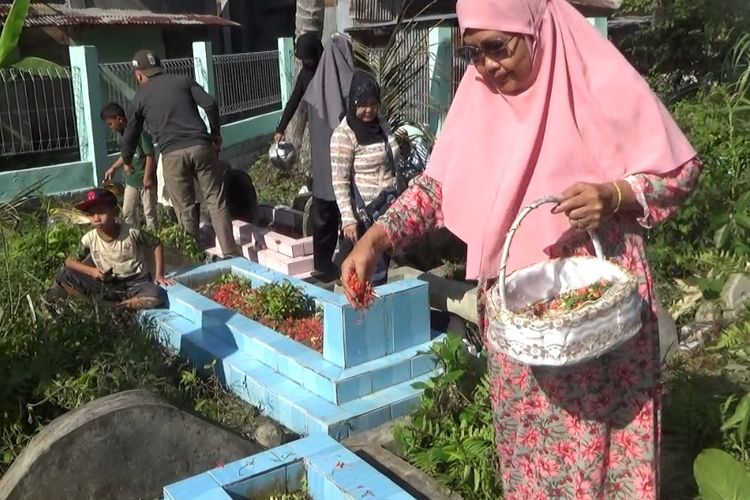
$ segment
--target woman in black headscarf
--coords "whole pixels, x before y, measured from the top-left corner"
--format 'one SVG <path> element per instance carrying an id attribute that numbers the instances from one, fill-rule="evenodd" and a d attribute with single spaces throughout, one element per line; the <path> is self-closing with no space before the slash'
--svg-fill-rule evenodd
<path id="1" fill-rule="evenodd" d="M 346 113 L 331 139 L 331 160 L 333 188 L 341 216 L 342 235 L 339 244 L 339 261 L 344 260 L 357 240 L 364 232 L 390 205 L 396 197 L 395 159 L 398 154 L 398 144 L 380 113 L 380 88 L 374 77 L 365 71 L 356 70 L 352 79 Z M 383 260 L 378 266 L 372 280 L 375 285 L 385 283 L 387 276 L 387 261 Z"/>
<path id="2" fill-rule="evenodd" d="M 320 33 L 314 32 L 309 32 L 303 34 L 297 38 L 296 44 L 295 57 L 302 62 L 302 67 L 299 73 L 291 96 L 284 109 L 281 120 L 276 130 L 273 141 L 278 142 L 283 138 L 286 128 L 297 110 L 303 96 L 314 76 L 324 50 L 323 46 L 320 39 Z"/>

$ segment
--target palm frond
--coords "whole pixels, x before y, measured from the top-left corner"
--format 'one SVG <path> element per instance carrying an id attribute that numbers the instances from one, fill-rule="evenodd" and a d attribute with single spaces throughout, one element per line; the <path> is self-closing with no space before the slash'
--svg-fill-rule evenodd
<path id="1" fill-rule="evenodd" d="M 746 96 L 750 88 L 750 34 L 744 34 L 738 41 L 732 51 L 732 58 L 731 62 L 733 68 L 739 75 L 736 82 L 736 91 L 738 96 Z"/>
<path id="2" fill-rule="evenodd" d="M 33 183 L 16 194 L 12 198 L 5 202 L 0 203 L 0 226 L 7 229 L 15 228 L 21 219 L 20 214 L 20 209 L 48 182 L 48 178 L 45 177 Z"/>
<path id="3" fill-rule="evenodd" d="M 52 208 L 49 213 L 51 219 L 55 221 L 73 225 L 86 225 L 90 224 L 90 220 L 86 214 L 74 208 Z"/>
<path id="4" fill-rule="evenodd" d="M 373 49 L 355 40 L 352 44 L 357 64 L 375 75 L 381 87 L 382 110 L 393 130 L 398 130 L 408 125 L 416 129 L 432 143 L 435 137 L 430 133 L 425 124 L 417 123 L 409 118 L 410 112 L 423 102 L 429 110 L 434 108 L 428 88 L 424 95 L 416 95 L 414 90 L 420 78 L 424 78 L 424 68 L 429 65 L 429 39 L 427 30 L 417 30 L 417 23 L 414 19 L 425 13 L 435 2 L 426 3 L 418 12 L 413 13 L 412 2 L 404 2 L 385 47 Z M 413 36 L 420 31 L 424 33 L 424 37 Z M 402 139 L 408 140 L 408 134 L 402 133 Z M 414 98 L 421 99 L 421 103 L 412 102 Z M 413 17 L 407 18 L 407 13 Z"/>

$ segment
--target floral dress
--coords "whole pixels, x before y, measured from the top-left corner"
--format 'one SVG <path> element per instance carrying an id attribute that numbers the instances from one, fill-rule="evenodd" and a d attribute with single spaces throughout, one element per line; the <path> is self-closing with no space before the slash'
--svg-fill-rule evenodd
<path id="1" fill-rule="evenodd" d="M 626 178 L 645 213 L 637 220 L 617 216 L 598 231 L 604 253 L 639 278 L 639 293 L 651 307 L 644 308 L 643 327 L 637 335 L 620 347 L 595 360 L 564 368 L 533 367 L 519 363 L 488 348 L 489 370 L 492 386 L 491 395 L 497 446 L 506 500 L 589 499 L 654 500 L 658 498 L 659 479 L 658 468 L 659 449 L 660 371 L 658 323 L 653 299 L 653 278 L 647 263 L 643 235 L 644 229 L 663 221 L 676 211 L 695 188 L 703 164 L 697 158 L 663 176 L 640 174 Z M 442 226 L 441 185 L 427 176 L 421 176 L 378 222 L 385 228 L 395 248 L 405 246 L 425 232 Z M 559 242 L 550 251 L 552 257 L 594 254 L 588 240 L 582 232 L 580 238 Z M 479 310 L 480 328 L 486 332 L 487 322 L 484 312 L 484 293 L 492 283 L 487 282 L 480 285 Z"/>

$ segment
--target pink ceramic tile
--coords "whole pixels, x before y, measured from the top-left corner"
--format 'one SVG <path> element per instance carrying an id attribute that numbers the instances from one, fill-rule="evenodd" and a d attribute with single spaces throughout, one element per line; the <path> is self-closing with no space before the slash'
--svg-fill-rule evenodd
<path id="1" fill-rule="evenodd" d="M 217 242 L 216 246 L 205 250 L 206 253 L 212 255 L 219 257 L 223 257 L 223 254 L 220 247 Z"/>
<path id="2" fill-rule="evenodd" d="M 241 246 L 241 251 L 243 256 L 247 259 L 258 263 L 258 253 L 256 248 L 253 243 L 248 243 Z"/>
<path id="3" fill-rule="evenodd" d="M 293 228 L 295 225 L 295 212 L 293 209 L 283 206 L 276 206 L 274 210 L 273 220 L 275 224 L 286 227 Z"/>
<path id="4" fill-rule="evenodd" d="M 296 239 L 274 232 L 272 232 L 265 235 L 266 247 L 268 248 L 272 248 L 281 254 L 290 257 L 300 257 L 305 255 L 304 248 L 304 243 L 301 239 Z"/>
<path id="5" fill-rule="evenodd" d="M 258 251 L 258 263 L 273 270 L 286 274 L 287 268 L 285 261 L 289 258 L 269 249 Z"/>
<path id="6" fill-rule="evenodd" d="M 253 226 L 245 221 L 234 220 L 232 222 L 233 230 L 233 234 L 236 241 L 241 245 L 247 243 L 251 241 L 253 237 Z"/>
<path id="7" fill-rule="evenodd" d="M 287 268 L 286 274 L 293 276 L 313 271 L 314 267 L 313 256 L 303 256 L 301 257 L 293 258 L 286 261 L 285 264 Z"/>
<path id="8" fill-rule="evenodd" d="M 313 243 L 313 239 L 310 235 L 310 237 L 303 238 L 303 239 L 299 241 L 302 241 L 304 245 L 304 255 L 312 255 L 314 251 Z"/>

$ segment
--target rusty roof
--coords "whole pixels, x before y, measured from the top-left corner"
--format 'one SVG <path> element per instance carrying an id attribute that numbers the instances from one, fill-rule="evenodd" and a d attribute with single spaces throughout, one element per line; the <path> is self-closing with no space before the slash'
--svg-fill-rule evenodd
<path id="1" fill-rule="evenodd" d="M 71 8 L 60 5 L 52 5 L 44 3 L 31 3 L 25 23 L 25 27 L 70 27 L 93 26 L 157 26 L 161 27 L 176 26 L 204 26 L 237 27 L 241 24 L 213 15 L 195 14 L 163 14 L 145 10 L 122 9 L 85 8 L 81 9 Z M 11 6 L 7 4 L 1 4 L 0 9 L 0 22 L 4 22 Z"/>

